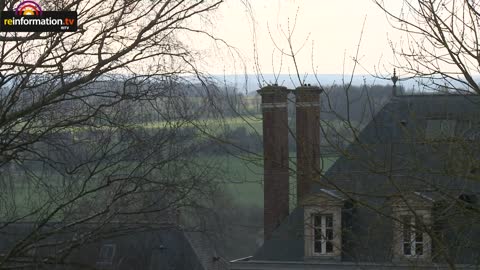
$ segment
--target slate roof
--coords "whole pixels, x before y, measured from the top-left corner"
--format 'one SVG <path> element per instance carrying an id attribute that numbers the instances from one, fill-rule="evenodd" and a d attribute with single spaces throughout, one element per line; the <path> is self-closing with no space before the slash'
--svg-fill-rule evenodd
<path id="1" fill-rule="evenodd" d="M 405 96 L 395 97 L 378 112 L 373 119 L 360 133 L 356 142 L 351 144 L 347 149 L 348 155 L 339 157 L 324 175 L 321 183 L 316 183 L 312 189 L 313 193 L 332 188 L 332 184 L 341 189 L 343 194 L 349 194 L 357 199 L 365 200 L 372 205 L 377 206 L 380 211 L 390 212 L 387 200 L 399 192 L 415 192 L 435 201 L 440 199 L 438 191 L 451 194 L 455 198 L 464 193 L 480 194 L 480 183 L 449 175 L 440 172 L 443 167 L 443 156 L 451 155 L 451 141 L 432 142 L 425 139 L 426 119 L 456 119 L 455 134 L 461 137 L 467 130 L 476 129 L 480 130 L 480 96 L 474 95 L 426 95 L 424 96 Z M 377 213 L 358 207 L 355 214 L 355 222 L 351 230 L 355 232 L 356 244 L 344 249 L 342 261 L 391 261 L 391 242 L 385 239 L 392 239 L 392 224 L 390 220 L 386 220 Z M 250 261 L 304 261 L 303 220 L 303 208 L 297 207 L 290 215 L 254 255 Z M 479 253 L 467 255 L 474 259 Z"/>
<path id="2" fill-rule="evenodd" d="M 207 270 L 216 269 L 214 270 L 227 269 L 228 267 L 228 261 L 223 258 L 220 254 L 215 245 L 215 241 L 209 237 L 209 234 L 202 232 L 186 232 L 185 235 L 187 239 L 191 245 L 194 251 L 196 256 L 203 267 Z"/>
<path id="3" fill-rule="evenodd" d="M 95 240 L 83 243 L 62 261 L 57 257 L 58 262 L 50 263 L 41 263 L 26 269 L 43 268 L 75 269 L 109 269 L 114 270 L 133 269 L 152 270 L 156 269 L 195 270 L 226 269 L 226 265 L 217 264 L 212 260 L 213 252 L 209 242 L 205 242 L 199 233 L 186 233 L 176 226 L 170 225 L 166 226 L 151 226 L 142 230 L 137 230 Z M 0 240 L 0 254 L 8 252 L 16 243 L 31 231 L 32 224 L 14 224 L 2 229 Z M 46 256 L 51 256 L 56 253 L 47 248 L 43 247 L 35 251 L 35 254 L 29 254 L 28 259 L 36 258 L 39 261 Z M 56 236 L 57 241 L 72 239 L 75 235 L 75 231 Z M 104 260 L 105 249 L 111 249 L 106 252 L 113 255 L 110 259 Z M 61 244 L 55 247 L 55 252 L 66 246 Z M 195 245 L 192 244 L 192 238 L 196 238 Z M 15 260 L 27 259 L 17 256 Z"/>

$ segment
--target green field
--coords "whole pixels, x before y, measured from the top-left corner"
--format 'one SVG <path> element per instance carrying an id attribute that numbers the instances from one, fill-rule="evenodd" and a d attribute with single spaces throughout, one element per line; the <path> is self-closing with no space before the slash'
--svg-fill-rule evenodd
<path id="1" fill-rule="evenodd" d="M 244 154 L 240 156 L 223 155 L 217 156 L 204 156 L 198 158 L 198 164 L 201 166 L 205 165 L 217 171 L 211 173 L 217 177 L 225 191 L 231 195 L 232 201 L 243 206 L 263 207 L 263 159 L 262 155 Z M 248 134 L 255 133 L 262 134 L 262 122 L 261 115 L 256 115 L 245 117 L 233 117 L 221 119 L 212 119 L 200 120 L 188 123 L 157 122 L 145 123 L 141 125 L 145 128 L 157 129 L 160 128 L 167 128 L 172 125 L 179 124 L 180 128 L 185 127 L 202 127 L 207 129 L 206 132 L 213 135 L 224 130 L 235 130 L 239 128 L 244 128 Z M 56 193 L 52 190 L 52 194 L 45 193 L 41 193 L 36 189 L 22 187 L 20 192 L 16 191 L 10 192 L 15 194 L 15 203 L 18 211 L 23 212 L 35 205 L 41 204 L 44 200 L 45 196 L 51 196 Z M 291 162 L 290 167 L 291 172 L 290 179 L 290 183 L 291 203 L 296 201 L 295 195 L 296 191 L 295 164 L 296 162 L 295 153 L 290 153 L 290 158 Z M 324 172 L 336 161 L 335 157 L 323 158 Z M 61 201 L 65 198 L 51 198 L 56 201 Z M 337 122 L 332 122 L 332 124 L 339 126 L 343 123 Z"/>
<path id="2" fill-rule="evenodd" d="M 168 122 L 162 121 L 143 123 L 139 125 L 144 128 L 151 129 L 165 128 L 180 127 L 192 127 L 207 131 L 209 133 L 214 134 L 220 131 L 224 131 L 225 129 L 232 130 L 243 127 L 250 133 L 255 132 L 262 134 L 262 120 L 261 115 L 252 115 L 248 116 L 228 117 L 224 118 L 204 119 L 198 119 L 191 121 L 187 121 L 181 120 L 177 122 L 173 121 Z"/>
<path id="3" fill-rule="evenodd" d="M 242 205 L 246 206 L 263 207 L 263 186 L 262 182 L 263 178 L 263 161 L 261 156 L 255 156 L 251 156 L 243 157 L 223 156 L 204 158 L 217 163 L 218 168 L 222 173 L 223 179 L 219 179 L 225 187 L 225 190 L 232 195 L 233 201 Z M 295 170 L 295 164 L 296 162 L 295 153 L 291 153 L 290 156 L 290 167 L 291 172 L 290 181 L 291 203 L 296 201 L 295 192 L 296 187 Z M 335 162 L 336 158 L 332 157 L 328 157 L 323 159 L 324 171 L 326 170 Z"/>
<path id="4" fill-rule="evenodd" d="M 231 199 L 232 203 L 237 206 L 263 208 L 263 157 L 259 155 L 250 154 L 252 155 L 233 156 L 229 155 L 217 156 L 199 157 L 196 163 L 204 168 L 209 168 L 211 174 L 220 182 L 220 186 Z M 50 177 L 49 188 L 40 183 L 30 182 L 30 186 L 23 186 L 19 180 L 14 186 L 16 191 L 9 190 L 6 195 L 14 196 L 0 205 L 0 210 L 3 212 L 1 216 L 5 217 L 10 216 L 23 215 L 40 206 L 44 206 L 50 209 L 68 198 L 70 194 L 65 193 L 65 187 L 61 185 L 61 179 L 57 180 L 59 188 L 56 190 L 56 185 L 52 185 Z M 295 207 L 296 198 L 295 191 L 296 187 L 295 170 L 295 164 L 296 162 L 295 153 L 290 153 L 290 162 L 291 177 L 290 175 L 291 210 Z M 335 162 L 336 158 L 331 157 L 323 159 L 325 171 Z M 89 198 L 95 200 L 103 196 L 100 194 L 92 194 Z M 67 189 L 75 193 L 75 187 L 73 186 Z M 61 218 L 64 213 L 57 213 L 56 217 Z M 21 179 L 27 175 L 18 175 Z M 35 218 L 36 214 L 31 217 Z"/>

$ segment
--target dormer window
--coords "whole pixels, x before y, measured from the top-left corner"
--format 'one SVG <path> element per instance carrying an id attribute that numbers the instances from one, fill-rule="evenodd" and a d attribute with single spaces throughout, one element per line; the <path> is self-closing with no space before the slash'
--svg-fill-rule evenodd
<path id="1" fill-rule="evenodd" d="M 413 193 L 400 196 L 393 201 L 393 216 L 395 220 L 393 230 L 393 248 L 395 260 L 410 260 L 410 259 L 427 261 L 431 260 L 431 239 L 429 235 L 426 231 L 432 224 L 432 210 L 435 200 L 429 195 L 418 192 Z"/>
<path id="2" fill-rule="evenodd" d="M 403 228 L 402 232 L 403 236 L 403 256 L 423 256 L 424 252 L 425 245 L 424 240 L 425 239 L 424 235 L 425 233 L 420 229 L 423 223 L 421 220 L 424 219 L 420 216 L 415 217 L 415 216 L 406 215 L 401 217 Z"/>
<path id="3" fill-rule="evenodd" d="M 328 190 L 322 189 L 319 193 L 313 194 L 307 196 L 302 203 L 304 210 L 305 259 L 341 259 L 342 228 L 342 210 L 345 204 L 345 198 L 339 193 L 332 190 Z"/>

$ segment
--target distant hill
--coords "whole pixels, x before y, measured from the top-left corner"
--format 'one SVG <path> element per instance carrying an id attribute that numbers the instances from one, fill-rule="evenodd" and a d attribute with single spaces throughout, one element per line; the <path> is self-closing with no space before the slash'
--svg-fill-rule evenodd
<path id="1" fill-rule="evenodd" d="M 295 75 L 283 74 L 279 75 L 277 81 L 274 74 L 263 74 L 261 77 L 254 74 L 239 74 L 237 75 L 213 75 L 213 77 L 220 82 L 226 82 L 231 85 L 235 86 L 243 92 L 252 92 L 259 89 L 259 83 L 263 85 L 276 83 L 291 88 L 299 85 L 298 79 Z M 317 85 L 320 83 L 324 87 L 329 87 L 333 85 L 337 85 L 348 84 L 352 78 L 352 85 L 360 86 L 365 83 L 368 85 L 388 85 L 392 84 L 390 80 L 383 80 L 367 75 L 355 75 L 351 78 L 349 75 L 333 74 L 320 74 L 315 77 L 311 75 L 307 76 L 303 83 L 308 84 Z M 408 84 L 413 86 L 414 82 L 403 81 L 402 85 Z"/>
<path id="2" fill-rule="evenodd" d="M 231 75 L 212 75 L 212 77 L 221 83 L 227 82 L 230 86 L 234 86 L 241 92 L 253 93 L 254 91 L 259 89 L 259 84 L 263 85 L 276 83 L 291 88 L 299 85 L 297 75 L 280 74 L 276 80 L 276 75 L 270 74 L 264 74 L 260 76 L 253 74 L 241 74 Z M 320 74 L 315 76 L 311 75 L 306 76 L 306 78 L 301 77 L 305 84 L 317 85 L 320 83 L 323 87 L 327 88 L 333 85 L 341 85 L 350 83 L 351 80 L 352 85 L 359 86 L 365 84 L 370 86 L 375 85 L 389 86 L 393 85 L 390 79 L 382 79 L 366 74 L 351 75 L 333 74 Z M 401 81 L 397 84 L 408 91 L 413 90 L 413 91 L 424 92 L 432 91 L 429 87 L 425 87 L 425 85 L 432 85 L 432 81 L 429 79 L 412 79 L 404 80 L 400 77 Z M 437 84 L 442 85 L 444 80 L 440 78 L 436 82 Z M 474 76 L 475 80 L 480 81 L 480 75 Z M 458 85 L 458 83 L 452 81 L 453 85 Z M 389 78 L 389 75 L 384 75 L 385 78 Z M 437 87 L 432 87 L 436 89 Z"/>

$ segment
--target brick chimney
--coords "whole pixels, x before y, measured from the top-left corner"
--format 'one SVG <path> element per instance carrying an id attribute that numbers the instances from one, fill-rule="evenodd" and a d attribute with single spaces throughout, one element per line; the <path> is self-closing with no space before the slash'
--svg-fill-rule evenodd
<path id="1" fill-rule="evenodd" d="M 278 226 L 289 214 L 289 173 L 288 126 L 287 97 L 289 90 L 285 87 L 273 85 L 264 87 L 257 91 L 262 97 L 263 127 L 264 157 L 264 239 L 268 240 L 273 232 Z"/>
<path id="2" fill-rule="evenodd" d="M 296 132 L 297 154 L 297 205 L 301 205 L 301 202 L 310 191 L 313 182 L 320 180 L 320 94 L 323 90 L 317 86 L 304 85 L 295 89 L 296 103 Z"/>

